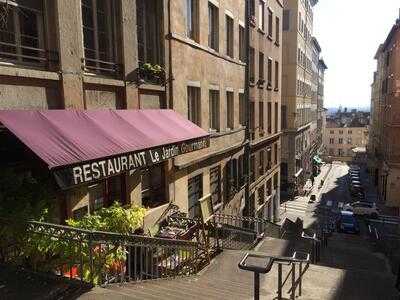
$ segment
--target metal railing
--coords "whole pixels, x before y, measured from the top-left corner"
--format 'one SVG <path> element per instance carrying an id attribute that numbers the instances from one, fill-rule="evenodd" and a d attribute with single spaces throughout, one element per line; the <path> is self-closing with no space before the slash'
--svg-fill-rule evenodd
<path id="1" fill-rule="evenodd" d="M 126 235 L 108 232 L 93 231 L 53 224 L 32 221 L 24 224 L 17 224 L 0 220 L 0 233 L 12 232 L 11 226 L 19 226 L 20 236 L 10 234 L 0 242 L 0 262 L 25 266 L 36 271 L 46 271 L 60 276 L 64 276 L 95 284 L 105 284 L 115 282 L 137 281 L 191 275 L 196 273 L 208 262 L 201 246 L 197 242 L 180 240 L 174 240 L 136 235 Z"/>
<path id="2" fill-rule="evenodd" d="M 281 234 L 281 226 L 274 223 L 265 219 L 252 217 L 247 217 L 230 215 L 222 214 L 214 214 L 213 222 L 217 224 L 225 224 L 244 229 L 252 230 L 257 234 L 257 238 L 261 238 L 265 236 L 280 238 Z"/>
<path id="3" fill-rule="evenodd" d="M 296 291 L 298 288 L 298 295 L 302 296 L 302 288 L 303 276 L 309 267 L 310 261 L 310 255 L 309 253 L 295 251 L 292 257 L 269 256 L 262 253 L 246 253 L 238 265 L 240 269 L 254 273 L 254 300 L 260 300 L 260 274 L 266 274 L 270 272 L 274 264 L 276 264 L 278 268 L 278 284 L 277 299 L 282 300 L 284 286 L 290 277 L 291 279 L 291 286 L 288 291 L 290 294 L 290 299 L 293 300 L 296 298 Z M 290 270 L 286 275 L 285 279 L 283 281 L 283 266 L 289 266 Z M 252 263 L 254 264 L 249 263 L 249 260 L 262 260 L 262 264 Z M 296 266 L 298 266 L 298 274 L 296 274 Z M 298 257 L 302 255 L 302 258 Z M 296 275 L 298 275 L 297 280 Z"/>

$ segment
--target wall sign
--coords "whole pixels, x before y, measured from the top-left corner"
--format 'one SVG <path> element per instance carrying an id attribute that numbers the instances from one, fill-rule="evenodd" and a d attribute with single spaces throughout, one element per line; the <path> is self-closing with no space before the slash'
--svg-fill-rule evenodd
<path id="1" fill-rule="evenodd" d="M 162 146 L 155 148 L 142 150 L 88 162 L 84 162 L 63 168 L 57 169 L 53 171 L 56 180 L 58 184 L 62 189 L 66 189 L 75 186 L 88 183 L 129 171 L 147 167 L 165 161 L 178 155 L 184 154 L 209 147 L 211 139 L 207 136 L 198 139 Z"/>

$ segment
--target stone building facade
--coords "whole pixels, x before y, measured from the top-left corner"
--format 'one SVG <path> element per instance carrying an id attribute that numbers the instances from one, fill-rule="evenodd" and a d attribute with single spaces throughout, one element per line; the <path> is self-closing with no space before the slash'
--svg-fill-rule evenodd
<path id="1" fill-rule="evenodd" d="M 280 125 L 282 49 L 282 3 L 278 0 L 267 2 L 252 1 L 251 40 L 254 77 L 250 85 L 252 137 L 252 170 L 251 197 L 254 202 L 246 205 L 244 199 L 244 150 L 247 101 L 244 97 L 245 81 L 245 1 L 223 0 L 182 0 L 178 1 L 156 0 L 55 0 L 21 0 L 8 7 L 9 12 L 5 26 L 7 34 L 0 36 L 1 56 L 0 109 L 46 110 L 51 109 L 75 109 L 82 110 L 105 109 L 172 109 L 210 133 L 210 147 L 170 159 L 155 166 L 63 192 L 60 197 L 66 207 L 65 218 L 90 211 L 105 197 L 149 207 L 156 217 L 171 201 L 193 216 L 199 214 L 198 200 L 210 194 L 214 212 L 252 215 L 257 210 L 258 214 L 273 219 L 279 206 L 279 196 L 280 176 Z"/>
<path id="2" fill-rule="evenodd" d="M 369 134 L 368 126 L 362 127 L 340 127 L 335 125 L 337 124 L 328 121 L 324 131 L 323 141 L 324 147 L 326 150 L 323 156 L 326 161 L 332 161 L 336 160 L 341 161 L 352 161 L 355 156 L 354 148 L 363 148 L 367 147 Z"/>
<path id="3" fill-rule="evenodd" d="M 375 179 L 375 183 L 378 187 L 379 198 L 389 207 L 400 208 L 400 203 L 397 196 L 400 183 L 400 145 L 398 137 L 400 136 L 400 117 L 399 119 L 400 108 L 399 104 L 400 96 L 400 19 L 397 19 L 385 41 L 379 47 L 375 57 L 377 61 L 377 70 L 374 74 L 374 80 L 372 84 L 371 111 L 371 138 L 368 146 L 369 168 Z"/>
<path id="4" fill-rule="evenodd" d="M 282 98 L 282 124 L 283 129 L 282 160 L 282 190 L 289 192 L 296 188 L 300 188 L 310 176 L 312 172 L 312 163 L 310 155 L 311 143 L 312 108 L 313 54 L 314 43 L 312 38 L 313 26 L 313 7 L 317 1 L 301 0 L 285 0 L 284 4 L 283 27 L 283 68 L 282 79 L 283 83 Z"/>
<path id="5" fill-rule="evenodd" d="M 282 61 L 282 30 L 283 4 L 280 0 L 266 1 L 259 1 L 251 0 L 250 11 L 250 87 L 249 91 L 250 111 L 251 154 L 250 159 L 250 203 L 244 210 L 249 211 L 255 210 L 258 217 L 263 217 L 274 220 L 278 219 L 280 200 L 281 125 Z"/>

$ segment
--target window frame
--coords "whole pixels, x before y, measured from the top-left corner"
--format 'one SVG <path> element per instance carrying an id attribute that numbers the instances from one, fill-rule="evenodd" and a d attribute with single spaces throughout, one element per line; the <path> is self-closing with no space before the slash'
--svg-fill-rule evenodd
<path id="1" fill-rule="evenodd" d="M 219 51 L 219 8 L 209 1 L 208 4 L 208 47 L 213 50 L 217 52 Z"/>
<path id="2" fill-rule="evenodd" d="M 209 91 L 209 131 L 212 132 L 219 132 L 220 130 L 220 91 L 211 89 Z"/>
<path id="3" fill-rule="evenodd" d="M 234 58 L 234 19 L 230 16 L 227 14 L 225 15 L 226 37 L 226 55 L 229 57 Z"/>
<path id="4" fill-rule="evenodd" d="M 234 92 L 232 91 L 227 91 L 226 94 L 226 117 L 227 115 L 226 122 L 227 120 L 226 127 L 227 129 L 232 130 L 235 128 L 234 125 Z"/>
<path id="5" fill-rule="evenodd" d="M 199 0 L 186 0 L 186 36 L 190 39 L 198 43 L 199 43 L 199 36 L 200 32 L 199 27 Z M 190 28 L 189 25 L 189 15 L 190 17 Z M 189 2 L 190 4 L 190 12 L 189 9 Z"/>
<path id="6" fill-rule="evenodd" d="M 200 127 L 202 127 L 201 108 L 201 87 L 187 86 L 188 111 L 188 120 Z M 195 96 L 193 97 L 195 98 L 191 98 L 191 95 Z M 194 91 L 194 94 L 190 93 Z M 193 102 L 197 102 L 193 104 Z"/>

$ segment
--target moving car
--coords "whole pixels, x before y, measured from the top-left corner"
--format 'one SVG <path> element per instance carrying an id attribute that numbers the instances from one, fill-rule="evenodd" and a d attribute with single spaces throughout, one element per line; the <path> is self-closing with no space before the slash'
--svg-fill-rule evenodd
<path id="1" fill-rule="evenodd" d="M 373 218 L 377 218 L 379 213 L 375 203 L 371 202 L 359 201 L 349 204 L 344 205 L 344 210 L 353 212 L 356 215 L 361 215 L 365 216 L 365 215 L 369 216 Z"/>
<path id="2" fill-rule="evenodd" d="M 338 232 L 359 234 L 360 232 L 360 228 L 358 222 L 355 217 L 352 211 L 340 211 L 340 216 L 337 223 L 337 228 Z"/>

